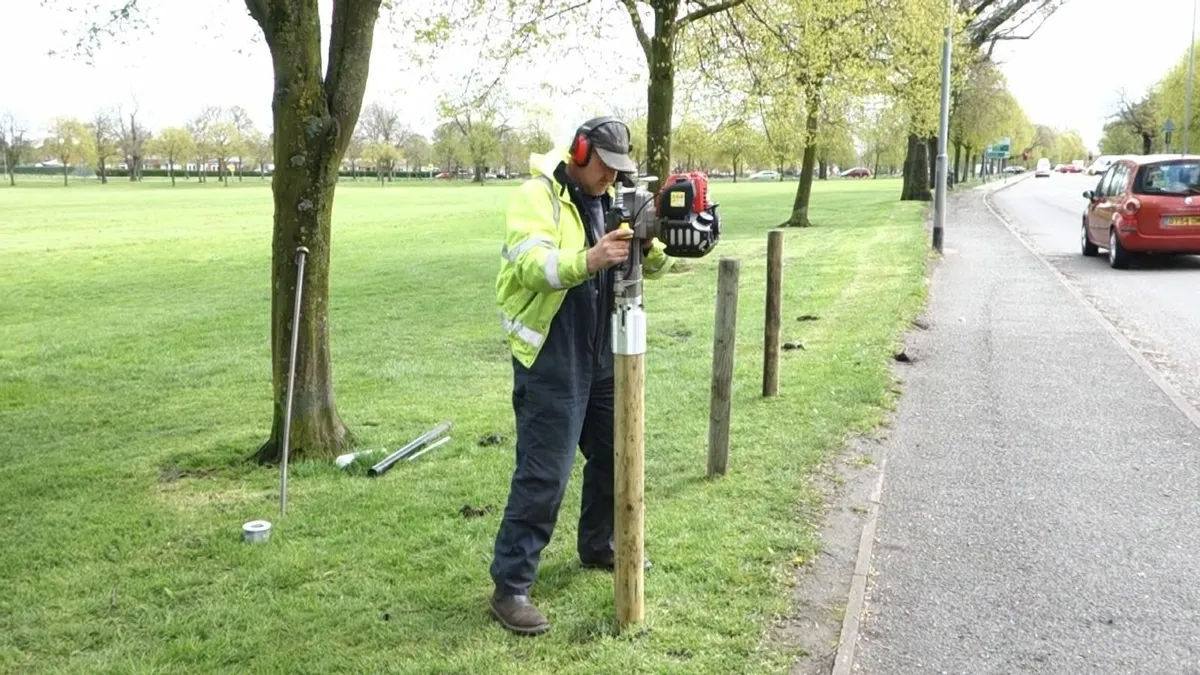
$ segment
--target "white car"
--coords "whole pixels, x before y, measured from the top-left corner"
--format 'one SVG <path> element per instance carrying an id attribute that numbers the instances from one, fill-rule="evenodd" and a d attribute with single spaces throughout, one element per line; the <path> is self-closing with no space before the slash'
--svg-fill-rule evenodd
<path id="1" fill-rule="evenodd" d="M 777 171 L 759 171 L 752 174 L 747 177 L 747 180 L 779 180 L 779 175 Z"/>
<path id="2" fill-rule="evenodd" d="M 1049 158 L 1040 158 L 1037 163 L 1035 173 L 1035 178 L 1048 177 L 1051 175 L 1051 164 Z"/>
<path id="3" fill-rule="evenodd" d="M 1102 155 L 1095 160 L 1093 164 L 1088 167 L 1084 172 L 1088 175 L 1099 175 L 1105 173 L 1113 163 L 1121 159 L 1127 159 L 1133 157 L 1132 155 Z"/>

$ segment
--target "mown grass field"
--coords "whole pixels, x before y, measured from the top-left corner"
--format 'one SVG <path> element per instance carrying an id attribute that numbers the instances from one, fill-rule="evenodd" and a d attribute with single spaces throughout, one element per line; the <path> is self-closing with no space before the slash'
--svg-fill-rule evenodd
<path id="1" fill-rule="evenodd" d="M 647 541 L 655 565 L 646 579 L 647 620 L 639 631 L 614 633 L 610 575 L 580 569 L 573 555 L 581 456 L 532 594 L 555 627 L 542 638 L 516 638 L 487 617 L 488 562 L 513 463 L 510 365 L 492 303 L 508 186 L 341 184 L 335 209 L 329 307 L 337 400 L 342 415 L 365 449 L 395 449 L 442 420 L 453 420 L 453 442 L 378 479 L 315 462 L 292 467 L 287 520 L 278 521 L 278 473 L 243 461 L 261 444 L 271 419 L 268 329 L 271 192 L 256 179 L 227 188 L 116 180 L 111 185 L 0 187 L 0 567 L 0 672 L 143 672 L 680 673 L 786 672 L 795 651 L 771 641 L 771 624 L 788 615 L 796 569 L 817 552 L 814 473 L 850 436 L 876 427 L 894 396 L 889 357 L 925 297 L 923 205 L 898 202 L 898 181 L 836 181 L 815 186 L 814 228 L 786 231 L 783 338 L 806 348 L 783 353 L 779 398 L 760 399 L 766 232 L 787 213 L 796 183 L 716 185 L 727 232 L 715 255 L 681 263 L 667 279 L 646 284 L 651 338 L 647 380 Z M 730 474 L 714 482 L 704 480 L 717 256 L 737 256 L 742 262 Z M 272 540 L 259 548 L 240 542 L 240 524 L 259 517 L 275 522 Z M 496 432 L 508 439 L 498 446 L 480 446 L 476 439 Z M 487 513 L 464 518 L 464 505 Z"/>

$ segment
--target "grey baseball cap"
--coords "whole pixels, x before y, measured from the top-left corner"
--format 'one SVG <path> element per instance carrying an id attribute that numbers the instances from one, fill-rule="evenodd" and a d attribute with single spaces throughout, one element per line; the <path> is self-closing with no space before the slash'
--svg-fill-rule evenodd
<path id="1" fill-rule="evenodd" d="M 610 118 L 596 120 L 597 124 L 592 130 L 589 136 L 590 141 L 604 164 L 610 168 L 622 173 L 637 174 L 637 166 L 630 156 L 632 148 L 628 127 L 618 120 Z"/>

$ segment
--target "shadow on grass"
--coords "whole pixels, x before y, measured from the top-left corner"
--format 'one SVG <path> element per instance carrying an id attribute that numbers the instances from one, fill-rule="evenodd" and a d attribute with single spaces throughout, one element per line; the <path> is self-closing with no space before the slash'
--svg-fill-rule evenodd
<path id="1" fill-rule="evenodd" d="M 260 441 L 247 437 L 239 439 L 224 439 L 206 449 L 190 450 L 171 454 L 164 459 L 159 468 L 158 482 L 167 483 L 189 478 L 232 478 L 243 477 L 264 469 L 254 462 L 247 460 L 248 448 L 256 447 Z"/>

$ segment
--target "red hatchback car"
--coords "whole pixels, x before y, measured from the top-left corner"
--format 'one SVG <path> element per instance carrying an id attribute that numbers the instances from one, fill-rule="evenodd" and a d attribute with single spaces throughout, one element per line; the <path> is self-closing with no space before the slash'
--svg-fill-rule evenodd
<path id="1" fill-rule="evenodd" d="M 1127 268 L 1132 259 L 1140 254 L 1200 254 L 1200 156 L 1164 155 L 1149 155 L 1118 159 L 1103 173 L 1095 189 L 1082 193 L 1089 200 L 1082 219 L 1081 246 L 1083 256 L 1096 256 L 1100 248 L 1107 248 L 1110 267 L 1121 269 Z"/>

